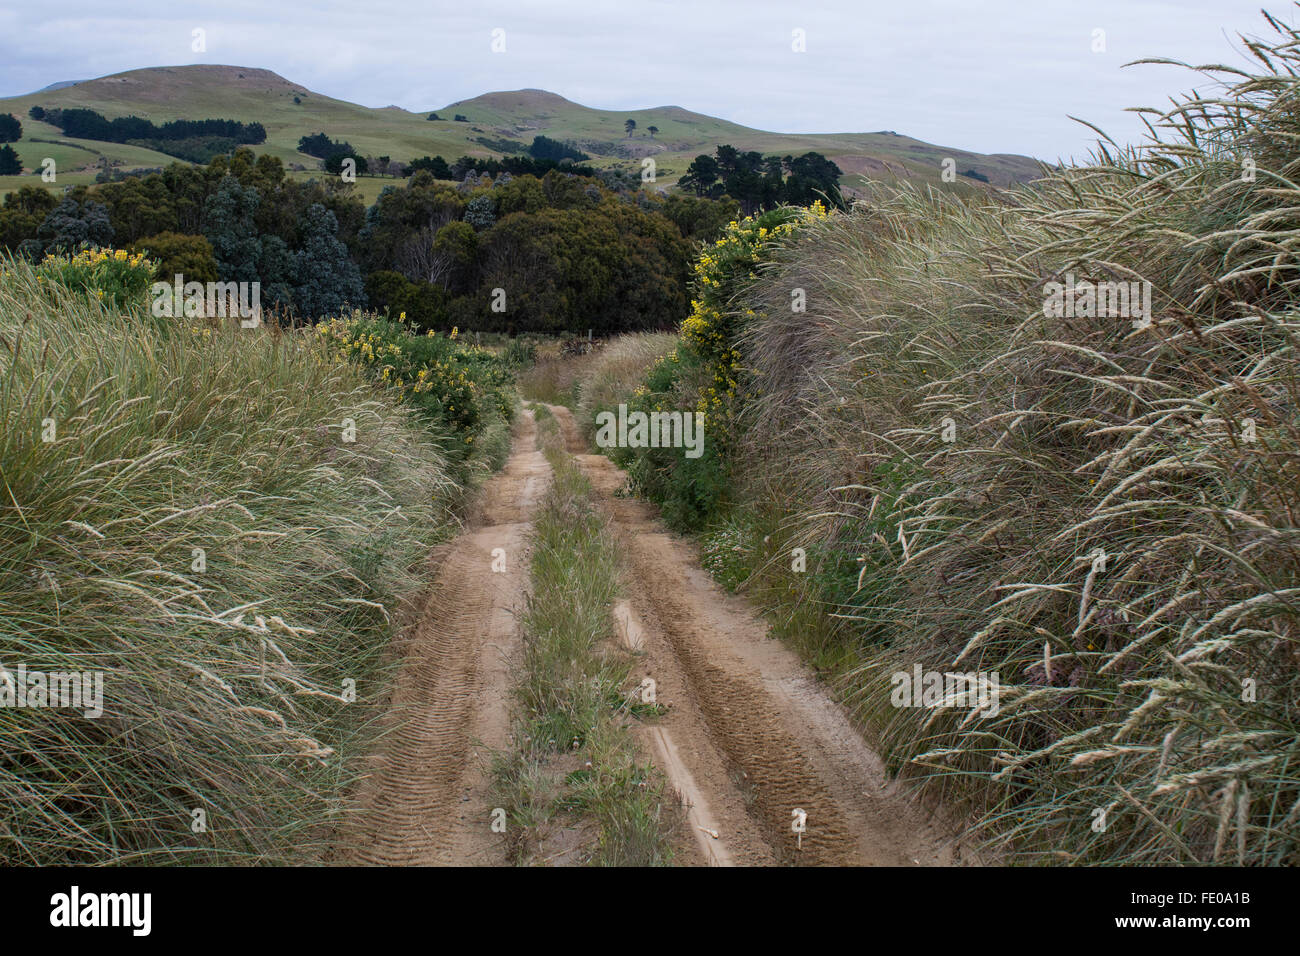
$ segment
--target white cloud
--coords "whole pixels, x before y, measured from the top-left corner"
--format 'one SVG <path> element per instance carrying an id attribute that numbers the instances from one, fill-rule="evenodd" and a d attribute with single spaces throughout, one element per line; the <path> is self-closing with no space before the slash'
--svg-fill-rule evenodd
<path id="1" fill-rule="evenodd" d="M 1048 159 L 1086 153 L 1095 136 L 1067 116 L 1085 117 L 1121 140 L 1137 140 L 1143 128 L 1125 107 L 1166 104 L 1170 95 L 1209 85 L 1203 77 L 1154 65 L 1121 70 L 1123 62 L 1147 56 L 1242 64 L 1235 33 L 1264 34 L 1257 0 L 981 0 L 840 0 L 818 3 L 766 0 L 714 0 L 688 3 L 657 0 L 611 5 L 565 0 L 425 4 L 408 0 L 370 0 L 322 10 L 300 0 L 198 2 L 179 10 L 131 1 L 112 5 L 66 0 L 52 20 L 46 8 L 28 3 L 0 14 L 0 93 L 16 96 L 61 80 L 81 79 L 147 66 L 208 62 L 268 68 L 323 94 L 370 105 L 426 110 L 493 90 L 536 86 L 597 108 L 628 109 L 674 104 L 756 127 L 793 132 L 896 130 L 934 143 L 987 152 L 1022 152 Z M 207 30 L 207 53 L 195 55 L 189 47 L 195 26 Z M 490 52 L 491 30 L 505 29 L 507 53 Z M 791 52 L 791 30 L 806 30 L 807 53 Z M 1106 31 L 1106 53 L 1091 53 L 1094 28 Z M 1275 14 L 1293 20 L 1294 7 L 1277 2 Z"/>

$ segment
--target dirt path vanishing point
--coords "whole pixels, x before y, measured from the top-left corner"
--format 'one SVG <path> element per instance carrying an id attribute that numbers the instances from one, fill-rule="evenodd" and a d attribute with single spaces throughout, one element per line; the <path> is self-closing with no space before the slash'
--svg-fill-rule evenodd
<path id="1" fill-rule="evenodd" d="M 980 862 L 953 830 L 891 782 L 879 757 L 867 746 L 837 702 L 792 651 L 768 635 L 768 628 L 743 599 L 727 593 L 702 569 L 691 543 L 667 533 L 649 504 L 616 494 L 627 484 L 626 474 L 602 455 L 589 455 L 568 408 L 548 406 L 561 424 L 567 446 L 593 485 L 599 504 L 610 517 L 629 571 L 624 580 L 626 599 L 615 610 L 624 641 L 640 655 L 633 679 L 650 677 L 667 715 L 641 730 L 643 743 L 686 802 L 692 838 L 679 850 L 681 862 L 718 865 L 960 865 Z M 793 833 L 796 809 L 806 813 L 805 833 Z"/>
<path id="2" fill-rule="evenodd" d="M 536 427 L 530 412 L 523 412 L 516 426 L 511 454 L 504 469 L 485 484 L 477 514 L 469 529 L 436 554 L 435 577 L 417 622 L 397 651 L 402 655 L 378 752 L 372 755 L 356 796 L 360 808 L 340 830 L 338 858 L 342 863 L 393 865 L 412 864 L 505 865 L 503 838 L 491 832 L 486 752 L 508 746 L 511 663 L 520 640 L 515 614 L 523 609 L 529 568 L 527 535 L 536 509 L 550 481 L 550 466 L 536 445 Z M 493 571 L 492 564 L 504 554 L 505 571 Z"/>

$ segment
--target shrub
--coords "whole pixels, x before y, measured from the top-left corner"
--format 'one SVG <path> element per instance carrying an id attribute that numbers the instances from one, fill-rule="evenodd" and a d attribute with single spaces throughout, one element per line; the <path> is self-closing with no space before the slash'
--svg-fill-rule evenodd
<path id="1" fill-rule="evenodd" d="M 340 360 L 357 362 L 433 421 L 442 424 L 453 436 L 451 453 L 459 460 L 471 456 L 474 444 L 495 419 L 510 420 L 513 412 L 513 379 L 504 362 L 490 350 L 459 342 L 457 329 L 444 336 L 431 331 L 419 336 L 403 323 L 404 315 L 397 321 L 357 311 L 348 317 L 338 317 L 317 324 L 315 333 L 328 350 Z"/>
<path id="2" fill-rule="evenodd" d="M 60 295 L 70 291 L 86 294 L 122 310 L 145 302 L 154 277 L 155 263 L 145 258 L 144 253 L 131 253 L 123 249 L 87 250 L 68 256 L 49 254 L 35 269 L 37 280 L 57 302 Z"/>

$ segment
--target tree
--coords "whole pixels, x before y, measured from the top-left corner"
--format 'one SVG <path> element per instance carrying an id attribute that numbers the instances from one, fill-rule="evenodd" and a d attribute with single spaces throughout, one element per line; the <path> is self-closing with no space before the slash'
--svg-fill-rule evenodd
<path id="1" fill-rule="evenodd" d="M 22 129 L 20 121 L 12 114 L 0 114 L 0 143 L 7 143 L 16 142 L 22 137 Z"/>
<path id="2" fill-rule="evenodd" d="M 652 125 L 646 128 L 653 139 L 659 131 L 657 127 Z"/>
<path id="3" fill-rule="evenodd" d="M 634 131 L 637 127 L 637 124 L 635 120 L 630 118 L 624 122 L 625 127 L 628 137 L 631 137 Z"/>
<path id="4" fill-rule="evenodd" d="M 325 159 L 337 153 L 348 155 L 355 153 L 353 147 L 345 141 L 333 141 L 324 132 L 301 137 L 298 144 L 298 151 L 321 159 Z"/>
<path id="5" fill-rule="evenodd" d="M 468 286 L 478 252 L 479 243 L 478 235 L 468 222 L 459 221 L 446 224 L 435 235 L 432 246 L 435 256 L 447 266 L 442 278 L 443 285 L 452 289 L 462 289 Z"/>
<path id="6" fill-rule="evenodd" d="M 451 170 L 446 161 L 440 156 L 430 157 L 426 156 L 412 161 L 407 168 L 407 176 L 411 175 L 420 170 L 428 170 L 435 179 L 449 180 L 453 178 Z"/>
<path id="7" fill-rule="evenodd" d="M 156 262 L 155 279 L 170 283 L 178 273 L 187 281 L 209 282 L 218 280 L 217 265 L 211 244 L 203 235 L 189 235 L 173 232 L 165 232 L 136 241 L 130 247 L 132 251 L 146 253 L 149 259 Z"/>
<path id="8" fill-rule="evenodd" d="M 701 154 L 689 165 L 686 172 L 679 181 L 679 186 L 684 189 L 690 189 L 698 196 L 712 196 L 714 186 L 718 182 L 720 173 L 719 164 L 715 158 L 705 154 Z"/>
<path id="9" fill-rule="evenodd" d="M 342 172 L 344 160 L 351 159 L 355 164 L 355 171 L 359 176 L 368 173 L 369 165 L 364 157 L 352 153 L 342 152 L 337 152 L 325 159 L 324 164 L 325 171 L 337 176 Z"/>
<path id="10" fill-rule="evenodd" d="M 31 118 L 38 121 L 42 120 L 46 117 L 46 112 L 44 108 L 38 105 L 34 105 L 29 109 L 28 113 Z"/>
<path id="11" fill-rule="evenodd" d="M 491 227 L 496 222 L 495 209 L 495 204 L 492 197 L 487 195 L 479 195 L 469 201 L 464 216 L 464 221 L 478 231 Z"/>
<path id="12" fill-rule="evenodd" d="M 91 201 L 79 202 L 70 196 L 63 199 L 49 214 L 37 229 L 36 241 L 44 252 L 73 252 L 87 245 L 98 247 L 111 243 L 114 232 L 105 205 Z"/>
<path id="13" fill-rule="evenodd" d="M 0 175 L 17 175 L 21 174 L 23 169 L 21 161 L 12 146 L 6 144 L 0 148 Z"/>
<path id="14" fill-rule="evenodd" d="M 0 207 L 0 247 L 16 251 L 22 242 L 35 236 L 37 229 L 47 216 L 58 204 L 58 199 L 48 190 L 39 186 L 23 186 L 16 192 L 11 192 L 5 195 L 3 207 Z"/>
<path id="15" fill-rule="evenodd" d="M 258 262 L 261 252 L 261 243 L 253 220 L 260 201 L 260 195 L 254 187 L 245 187 L 232 175 L 228 174 L 221 180 L 217 189 L 205 202 L 203 216 L 203 232 L 211 244 L 216 259 L 220 281 L 244 282 L 260 281 Z"/>
<path id="16" fill-rule="evenodd" d="M 542 135 L 537 135 L 528 149 L 529 155 L 536 159 L 546 159 L 558 161 L 569 159 L 581 162 L 589 160 L 590 156 L 571 145 Z"/>
<path id="17" fill-rule="evenodd" d="M 436 112 L 432 112 L 425 118 L 429 121 L 437 121 L 441 119 Z"/>
<path id="18" fill-rule="evenodd" d="M 313 318 L 339 312 L 346 305 L 364 305 L 365 293 L 359 269 L 349 257 L 347 247 L 336 236 L 338 225 L 335 215 L 318 202 L 308 209 L 302 225 L 302 242 L 296 255 L 296 283 L 294 287 L 294 304 L 300 314 Z"/>

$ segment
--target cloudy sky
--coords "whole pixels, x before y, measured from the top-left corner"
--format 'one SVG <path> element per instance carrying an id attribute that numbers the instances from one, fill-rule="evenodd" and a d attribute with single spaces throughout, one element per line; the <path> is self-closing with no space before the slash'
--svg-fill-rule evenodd
<path id="1" fill-rule="evenodd" d="M 1288 24 L 1298 19 L 1290 0 L 786 0 L 548 0 L 502 3 L 485 0 L 351 0 L 333 5 L 293 0 L 226 0 L 210 3 L 61 0 L 57 5 L 23 2 L 0 9 L 0 96 L 19 95 L 59 81 L 84 79 L 147 66 L 216 63 L 267 68 L 323 94 L 372 106 L 429 110 L 492 90 L 544 88 L 590 106 L 617 110 L 677 105 L 755 127 L 788 132 L 895 130 L 934 143 L 985 152 L 1019 152 L 1050 160 L 1086 154 L 1096 135 L 1067 118 L 1072 114 L 1093 121 L 1119 140 L 1138 141 L 1142 127 L 1125 107 L 1166 105 L 1170 96 L 1194 88 L 1208 93 L 1213 80 L 1169 66 L 1122 66 L 1135 58 L 1162 56 L 1194 63 L 1245 64 L 1236 36 L 1271 33 L 1259 12 L 1262 3 Z M 192 51 L 193 30 L 205 30 L 206 52 Z M 492 51 L 496 30 L 504 40 L 504 52 Z M 794 51 L 796 31 L 802 31 L 804 52 Z"/>

